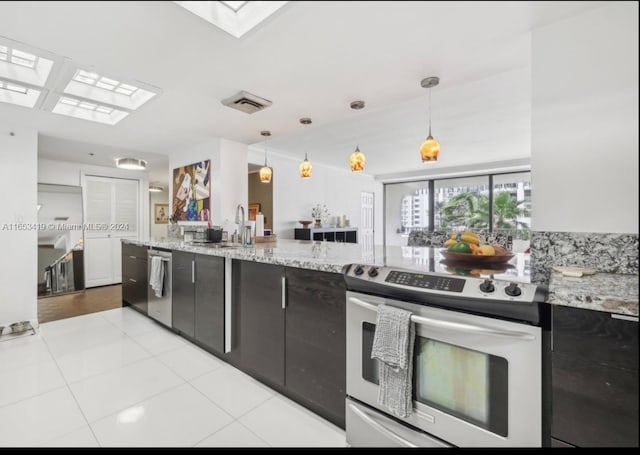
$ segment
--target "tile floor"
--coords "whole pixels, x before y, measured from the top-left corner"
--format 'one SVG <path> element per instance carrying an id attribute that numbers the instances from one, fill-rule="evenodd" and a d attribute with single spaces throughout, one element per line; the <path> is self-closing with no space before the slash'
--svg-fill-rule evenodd
<path id="1" fill-rule="evenodd" d="M 344 431 L 127 307 L 42 324 L 36 335 L 0 342 L 0 446 L 97 447 L 295 447 L 307 446 L 346 447 Z"/>

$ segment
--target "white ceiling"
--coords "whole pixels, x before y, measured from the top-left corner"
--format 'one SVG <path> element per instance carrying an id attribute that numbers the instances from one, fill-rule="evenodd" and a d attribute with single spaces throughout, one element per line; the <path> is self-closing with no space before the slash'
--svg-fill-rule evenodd
<path id="1" fill-rule="evenodd" d="M 311 160 L 344 167 L 356 141 L 367 156 L 367 171 L 376 174 L 413 170 L 420 164 L 417 150 L 426 133 L 427 91 L 419 86 L 421 78 L 438 75 L 442 83 L 432 90 L 433 132 L 442 144 L 441 160 L 435 167 L 529 156 L 530 71 L 530 30 L 599 6 L 605 2 L 291 2 L 239 40 L 170 2 L 1 2 L 0 7 L 0 35 L 49 51 L 114 78 L 138 80 L 161 88 L 163 93 L 114 127 L 0 103 L 0 123 L 35 128 L 41 133 L 40 152 L 45 156 L 85 162 L 104 160 L 111 165 L 114 152 L 126 151 L 166 169 L 164 154 L 219 136 L 249 144 L 260 141 L 259 131 L 269 129 L 273 134 L 270 144 L 276 151 L 302 158 L 307 146 Z M 252 116 L 223 106 L 219 101 L 242 89 L 273 101 L 273 106 Z M 366 100 L 367 107 L 360 112 L 349 109 L 352 100 Z M 297 120 L 307 115 L 314 123 L 304 130 Z M 87 143 L 100 145 L 89 158 Z M 68 141 L 84 142 L 73 147 Z"/>

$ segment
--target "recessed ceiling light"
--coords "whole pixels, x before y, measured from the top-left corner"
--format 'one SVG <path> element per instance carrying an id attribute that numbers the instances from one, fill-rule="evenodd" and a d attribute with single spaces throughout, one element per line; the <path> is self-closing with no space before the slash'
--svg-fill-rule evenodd
<path id="1" fill-rule="evenodd" d="M 165 189 L 161 186 L 157 185 L 150 185 L 149 188 L 149 192 L 161 192 Z"/>
<path id="2" fill-rule="evenodd" d="M 147 161 L 133 158 L 120 158 L 116 160 L 116 164 L 118 168 L 130 170 L 146 170 Z"/>

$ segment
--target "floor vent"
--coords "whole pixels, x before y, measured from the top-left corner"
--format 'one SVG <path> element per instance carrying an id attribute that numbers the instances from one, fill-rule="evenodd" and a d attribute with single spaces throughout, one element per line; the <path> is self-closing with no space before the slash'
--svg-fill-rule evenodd
<path id="1" fill-rule="evenodd" d="M 250 114 L 260 111 L 272 105 L 271 101 L 265 99 L 244 91 L 242 91 L 222 101 L 224 105 L 241 111 Z"/>

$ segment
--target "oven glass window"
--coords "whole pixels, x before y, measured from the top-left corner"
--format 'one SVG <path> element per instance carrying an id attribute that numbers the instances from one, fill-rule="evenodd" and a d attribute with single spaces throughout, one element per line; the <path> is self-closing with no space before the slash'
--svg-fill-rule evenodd
<path id="1" fill-rule="evenodd" d="M 508 433 L 508 364 L 506 359 L 485 353 L 422 337 L 416 336 L 414 351 L 414 400 L 420 402 L 495 433 L 506 437 Z M 364 379 L 379 385 L 378 360 L 370 358 L 376 325 L 363 321 L 363 332 L 362 374 Z"/>

